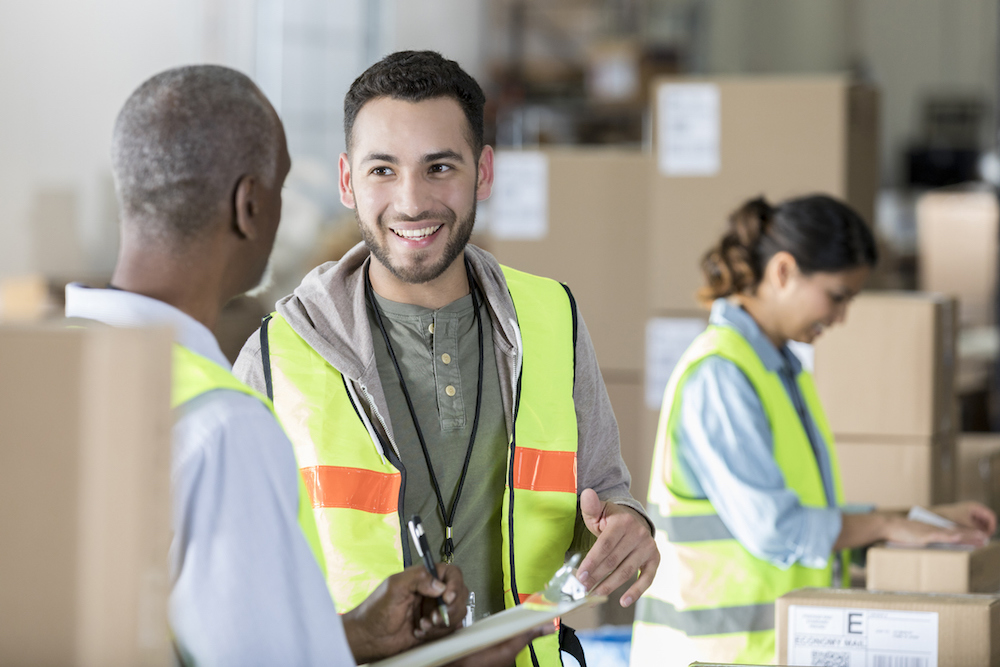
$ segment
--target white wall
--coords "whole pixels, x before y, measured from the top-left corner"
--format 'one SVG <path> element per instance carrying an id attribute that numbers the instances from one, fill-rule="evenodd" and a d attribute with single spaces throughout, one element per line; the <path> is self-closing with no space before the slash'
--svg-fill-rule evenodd
<path id="1" fill-rule="evenodd" d="M 107 271 L 113 261 L 115 226 L 108 149 L 114 117 L 129 93 L 147 77 L 170 66 L 197 61 L 201 56 L 202 16 L 196 0 L 141 2 L 126 0 L 91 0 L 87 2 L 36 0 L 32 2 L 0 2 L 0 86 L 4 101 L 0 108 L 0 277 L 34 270 L 45 257 L 37 258 L 30 221 L 39 191 L 76 193 L 75 219 L 84 252 L 68 254 L 79 266 L 65 266 L 66 274 Z"/>

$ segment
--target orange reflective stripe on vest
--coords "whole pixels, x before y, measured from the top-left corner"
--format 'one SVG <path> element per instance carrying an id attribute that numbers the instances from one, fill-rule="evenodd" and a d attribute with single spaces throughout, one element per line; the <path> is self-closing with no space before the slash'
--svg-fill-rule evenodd
<path id="1" fill-rule="evenodd" d="M 323 465 L 300 468 L 314 508 L 349 508 L 377 514 L 396 513 L 402 477 L 398 474 L 389 474 L 359 468 Z"/>
<path id="2" fill-rule="evenodd" d="M 538 450 L 525 447 L 519 447 L 515 450 L 513 474 L 513 488 L 537 491 L 549 491 L 577 493 L 576 456 L 575 452 Z"/>

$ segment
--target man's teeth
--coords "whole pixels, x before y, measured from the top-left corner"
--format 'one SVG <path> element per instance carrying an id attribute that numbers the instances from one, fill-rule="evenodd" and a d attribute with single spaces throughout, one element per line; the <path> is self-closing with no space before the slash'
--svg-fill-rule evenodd
<path id="1" fill-rule="evenodd" d="M 392 230 L 396 235 L 406 239 L 417 240 L 424 238 L 433 234 L 440 228 L 440 225 L 414 230 L 394 229 Z"/>

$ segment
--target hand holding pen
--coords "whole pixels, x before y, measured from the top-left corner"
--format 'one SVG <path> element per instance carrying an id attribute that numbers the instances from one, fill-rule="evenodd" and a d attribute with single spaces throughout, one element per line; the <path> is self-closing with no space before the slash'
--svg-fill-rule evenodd
<path id="1" fill-rule="evenodd" d="M 436 567 L 430 552 L 430 548 L 419 515 L 413 515 L 410 519 L 408 523 L 410 533 L 419 555 L 422 559 L 427 570 L 431 575 L 434 580 L 439 581 Z M 437 599 L 438 609 L 445 626 L 451 625 L 447 606 L 440 595 Z"/>

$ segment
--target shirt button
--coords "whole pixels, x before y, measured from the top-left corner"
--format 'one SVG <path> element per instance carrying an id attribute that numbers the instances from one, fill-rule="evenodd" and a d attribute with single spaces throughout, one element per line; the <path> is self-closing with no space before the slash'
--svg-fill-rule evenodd
<path id="1" fill-rule="evenodd" d="M 454 386 L 450 385 L 448 385 L 445 389 L 445 393 L 450 397 L 452 397 L 456 394 L 456 390 Z"/>
<path id="2" fill-rule="evenodd" d="M 435 325 L 433 322 L 429 324 L 428 329 L 429 333 L 433 334 L 435 329 Z"/>
<path id="3" fill-rule="evenodd" d="M 441 359 L 444 364 L 450 364 L 451 360 L 451 356 L 447 353 L 445 353 L 441 355 Z"/>

